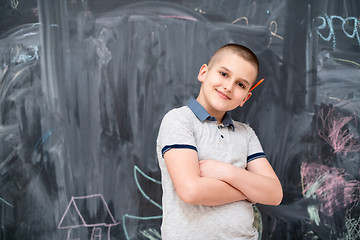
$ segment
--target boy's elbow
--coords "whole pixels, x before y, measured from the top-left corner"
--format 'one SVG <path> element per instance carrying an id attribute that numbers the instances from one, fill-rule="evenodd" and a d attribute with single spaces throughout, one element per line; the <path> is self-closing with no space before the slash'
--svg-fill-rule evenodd
<path id="1" fill-rule="evenodd" d="M 281 204 L 283 197 L 282 193 L 281 195 L 276 198 L 275 199 L 273 205 L 276 206 Z"/>
<path id="2" fill-rule="evenodd" d="M 277 193 L 274 194 L 273 203 L 271 205 L 277 206 L 278 204 L 279 206 L 282 201 L 283 197 L 283 191 L 281 187 L 280 188 L 277 192 Z"/>
<path id="3" fill-rule="evenodd" d="M 180 196 L 179 196 L 182 201 L 188 204 L 195 205 L 197 205 L 198 204 L 198 200 L 197 202 L 196 196 L 195 196 L 191 194 L 184 194 Z"/>
<path id="4" fill-rule="evenodd" d="M 198 191 L 197 192 L 196 187 L 194 184 L 189 186 L 176 190 L 176 191 L 178 195 L 181 200 L 188 204 L 194 205 L 198 205 L 199 204 L 199 200 Z"/>
<path id="5" fill-rule="evenodd" d="M 269 192 L 266 193 L 266 195 L 262 195 L 262 199 L 264 200 L 255 201 L 251 201 L 251 202 L 256 203 L 258 203 L 266 205 L 276 206 L 281 204 L 283 197 L 283 191 L 281 187 L 277 188 L 279 189 L 274 189 Z"/>

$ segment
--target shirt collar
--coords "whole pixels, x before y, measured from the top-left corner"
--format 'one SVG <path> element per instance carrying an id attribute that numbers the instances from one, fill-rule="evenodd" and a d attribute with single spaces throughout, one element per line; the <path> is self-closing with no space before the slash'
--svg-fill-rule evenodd
<path id="1" fill-rule="evenodd" d="M 204 122 L 205 120 L 216 121 L 216 118 L 210 115 L 206 110 L 198 101 L 193 98 L 192 98 L 188 101 L 187 105 L 193 112 L 197 117 L 200 120 Z M 226 112 L 223 118 L 223 120 L 222 124 L 225 128 L 231 126 L 234 131 L 235 127 L 231 118 L 231 116 L 229 112 Z"/>

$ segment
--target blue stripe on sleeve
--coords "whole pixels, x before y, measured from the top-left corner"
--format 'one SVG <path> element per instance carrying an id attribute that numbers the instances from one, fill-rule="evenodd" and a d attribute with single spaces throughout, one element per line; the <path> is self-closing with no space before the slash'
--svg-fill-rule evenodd
<path id="1" fill-rule="evenodd" d="M 264 158 L 262 157 L 266 158 L 266 155 L 262 152 L 258 152 L 260 153 L 256 153 L 251 155 L 247 157 L 247 162 L 249 162 L 258 158 Z"/>
<path id="2" fill-rule="evenodd" d="M 167 145 L 164 147 L 163 147 L 162 151 L 162 155 L 163 157 L 164 153 L 171 149 L 175 148 L 178 149 L 191 149 L 197 151 L 197 148 L 191 145 L 179 144 L 176 144 L 172 145 Z"/>

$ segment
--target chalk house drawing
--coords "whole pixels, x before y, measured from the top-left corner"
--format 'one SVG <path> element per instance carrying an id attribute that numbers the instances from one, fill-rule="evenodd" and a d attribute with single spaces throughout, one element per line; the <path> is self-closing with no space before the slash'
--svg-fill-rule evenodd
<path id="1" fill-rule="evenodd" d="M 111 227 L 115 226 L 119 224 L 114 219 L 103 196 L 100 194 L 91 195 L 79 197 L 72 197 L 59 223 L 58 228 L 61 229 L 67 229 L 67 239 L 80 239 L 80 236 L 87 236 L 90 227 L 92 233 L 90 240 L 110 239 L 110 233 Z M 96 207 L 96 219 L 93 218 L 92 219 L 86 206 L 92 206 Z"/>

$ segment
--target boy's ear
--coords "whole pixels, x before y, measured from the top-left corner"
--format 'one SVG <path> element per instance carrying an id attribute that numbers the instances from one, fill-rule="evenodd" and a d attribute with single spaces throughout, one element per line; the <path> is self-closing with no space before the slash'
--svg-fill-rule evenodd
<path id="1" fill-rule="evenodd" d="M 208 70 L 208 68 L 207 64 L 203 64 L 200 69 L 198 75 L 198 81 L 203 82 L 205 78 L 206 74 Z"/>
<path id="2" fill-rule="evenodd" d="M 245 97 L 239 106 L 242 107 L 248 99 L 252 96 L 252 92 L 248 92 L 247 96 Z"/>

